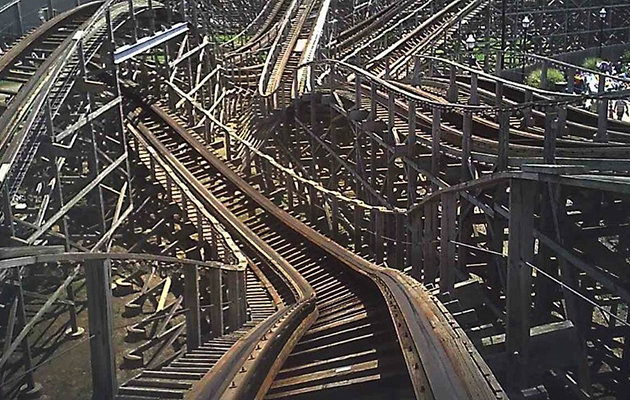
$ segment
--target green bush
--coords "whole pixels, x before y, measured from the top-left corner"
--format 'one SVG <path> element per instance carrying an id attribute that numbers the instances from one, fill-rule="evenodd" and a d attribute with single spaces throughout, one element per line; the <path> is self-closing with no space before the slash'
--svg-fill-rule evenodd
<path id="1" fill-rule="evenodd" d="M 565 81 L 564 74 L 560 70 L 553 68 L 547 69 L 547 82 L 549 88 L 553 88 L 555 84 L 560 83 Z M 542 69 L 536 69 L 531 72 L 527 77 L 526 82 L 529 86 L 540 88 L 541 84 Z"/>
<path id="2" fill-rule="evenodd" d="M 599 64 L 602 60 L 603 59 L 596 57 L 587 57 L 583 62 L 582 66 L 587 69 L 593 70 L 597 70 L 598 63 Z"/>
<path id="3" fill-rule="evenodd" d="M 630 63 L 630 49 L 625 51 L 624 52 L 621 58 L 624 63 Z"/>

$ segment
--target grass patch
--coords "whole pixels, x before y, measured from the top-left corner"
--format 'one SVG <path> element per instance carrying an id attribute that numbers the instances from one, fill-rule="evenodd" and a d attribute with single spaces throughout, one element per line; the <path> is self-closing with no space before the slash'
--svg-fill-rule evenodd
<path id="1" fill-rule="evenodd" d="M 549 88 L 553 88 L 557 84 L 565 81 L 564 74 L 560 70 L 553 68 L 547 69 L 547 84 Z M 542 69 L 536 69 L 527 75 L 526 83 L 530 86 L 538 88 L 541 88 Z"/>
<path id="2" fill-rule="evenodd" d="M 597 57 L 588 57 L 583 61 L 582 66 L 587 69 L 593 70 L 597 70 L 598 65 L 602 60 L 601 58 Z"/>

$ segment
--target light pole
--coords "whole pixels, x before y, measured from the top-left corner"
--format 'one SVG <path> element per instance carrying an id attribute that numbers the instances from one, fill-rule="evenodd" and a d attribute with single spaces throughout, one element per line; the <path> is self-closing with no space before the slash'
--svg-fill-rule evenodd
<path id="1" fill-rule="evenodd" d="M 526 56 L 527 52 L 527 37 L 528 29 L 531 25 L 532 24 L 532 20 L 527 15 L 523 18 L 522 22 L 523 34 L 524 34 L 523 38 L 522 53 L 523 53 L 522 58 L 522 79 L 523 83 L 524 83 L 526 79 L 525 74 Z"/>
<path id="2" fill-rule="evenodd" d="M 599 43 L 599 58 L 602 58 L 603 35 L 603 31 L 605 20 L 607 15 L 607 11 L 603 6 L 599 12 L 600 22 Z"/>
<path id="3" fill-rule="evenodd" d="M 467 51 L 469 55 L 469 65 L 470 67 L 474 67 L 475 63 L 474 62 L 474 56 L 472 52 L 476 44 L 476 40 L 473 34 L 471 32 L 467 38 L 465 42 L 465 46 Z"/>

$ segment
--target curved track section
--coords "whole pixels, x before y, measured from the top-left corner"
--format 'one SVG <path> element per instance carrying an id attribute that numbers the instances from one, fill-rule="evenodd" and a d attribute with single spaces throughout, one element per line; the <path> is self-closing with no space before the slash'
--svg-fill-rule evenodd
<path id="1" fill-rule="evenodd" d="M 198 135 L 181 127 L 181 123 L 155 105 L 140 115 L 143 125 L 155 128 L 155 139 L 164 146 L 164 151 L 176 158 L 209 193 L 213 193 L 236 216 L 240 218 L 253 235 L 266 243 L 280 256 L 296 268 L 313 287 L 317 295 L 318 318 L 297 344 L 278 373 L 267 394 L 269 398 L 306 398 L 325 396 L 340 398 L 352 395 L 409 398 L 429 390 L 438 399 L 447 393 L 458 398 L 475 398 L 482 393 L 492 396 L 502 392 L 494 380 L 485 378 L 483 364 L 453 365 L 450 360 L 461 350 L 447 344 L 453 332 L 443 331 L 434 336 L 427 330 L 428 317 L 413 317 L 414 311 L 419 304 L 436 319 L 446 318 L 429 305 L 430 301 L 412 290 L 405 278 L 381 270 L 325 238 L 275 205 L 261 194 L 258 180 L 233 172 L 234 167 L 224 163 L 210 150 L 204 147 Z M 423 337 L 434 345 L 424 348 L 421 341 L 408 342 L 409 337 Z"/>

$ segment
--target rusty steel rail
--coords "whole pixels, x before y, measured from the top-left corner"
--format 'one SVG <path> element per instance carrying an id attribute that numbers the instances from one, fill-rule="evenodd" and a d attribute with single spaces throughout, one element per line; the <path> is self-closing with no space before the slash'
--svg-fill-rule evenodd
<path id="1" fill-rule="evenodd" d="M 305 241 L 319 248 L 354 272 L 367 278 L 376 283 L 387 302 L 387 306 L 394 323 L 416 397 L 423 398 L 506 398 L 504 393 L 480 357 L 469 357 L 476 352 L 466 337 L 455 333 L 451 327 L 453 323 L 435 304 L 431 304 L 430 297 L 413 287 L 400 273 L 380 268 L 356 255 L 309 227 L 278 207 L 244 180 L 190 135 L 175 121 L 169 118 L 166 113 L 153 105 L 152 110 L 170 125 L 173 131 L 183 139 L 199 154 L 251 200 L 282 224 L 300 236 Z"/>
<path id="2" fill-rule="evenodd" d="M 65 39 L 42 64 L 34 75 L 21 87 L 19 92 L 13 97 L 6 111 L 0 115 L 0 124 L 3 128 L 0 134 L 0 153 L 1 155 L 12 136 L 5 131 L 14 124 L 16 120 L 20 115 L 19 110 L 27 110 L 28 102 L 32 100 L 37 91 L 50 72 L 53 67 L 63 55 L 72 42 L 72 34 Z M 26 57 L 36 45 L 61 26 L 79 14 L 93 12 L 101 5 L 103 1 L 95 1 L 72 9 L 60 14 L 43 24 L 14 46 L 0 58 L 0 79 L 6 75 L 15 64 Z"/>
<path id="3" fill-rule="evenodd" d="M 138 124 L 134 134 L 139 135 L 158 151 L 176 175 L 190 184 L 189 189 L 207 208 L 211 209 L 222 224 L 249 249 L 264 261 L 266 265 L 282 278 L 281 282 L 289 288 L 293 294 L 293 300 L 253 329 L 236 343 L 224 357 L 191 389 L 186 398 L 195 399 L 257 398 L 259 393 L 264 392 L 270 381 L 262 371 L 272 374 L 279 367 L 278 363 L 285 359 L 296 340 L 317 316 L 314 291 L 302 276 L 255 235 L 209 192 L 195 180 L 194 176 L 176 159 L 144 125 Z M 167 114 L 156 113 L 155 117 L 169 124 L 176 124 Z"/>

